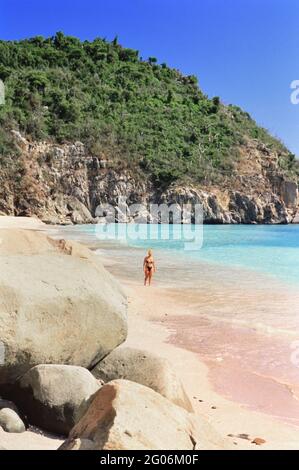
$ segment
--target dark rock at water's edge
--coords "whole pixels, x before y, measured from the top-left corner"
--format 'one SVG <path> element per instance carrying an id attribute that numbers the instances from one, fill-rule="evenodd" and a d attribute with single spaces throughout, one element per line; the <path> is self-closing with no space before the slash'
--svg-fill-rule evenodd
<path id="1" fill-rule="evenodd" d="M 143 175 L 130 169 L 116 167 L 112 162 L 93 156 L 81 142 L 60 145 L 47 142 L 29 142 L 22 135 L 15 131 L 14 136 L 26 165 L 24 169 L 27 183 L 23 190 L 16 189 L 12 181 L 2 174 L 2 196 L 0 202 L 0 213 L 9 215 L 36 216 L 50 224 L 87 224 L 102 221 L 97 209 L 99 205 L 108 204 L 114 207 L 118 207 L 120 195 L 124 200 L 123 208 L 116 211 L 116 221 L 125 221 L 160 222 L 160 217 L 148 213 L 149 204 L 166 204 L 191 205 L 190 220 L 194 223 L 194 206 L 201 203 L 203 207 L 203 222 L 210 224 L 282 224 L 298 222 L 298 188 L 296 182 L 287 178 L 279 168 L 279 155 L 253 139 L 248 139 L 242 145 L 241 150 L 243 158 L 230 177 L 217 185 L 183 185 L 173 183 L 163 188 L 158 188 Z M 134 204 L 142 204 L 141 208 L 131 206 Z"/>

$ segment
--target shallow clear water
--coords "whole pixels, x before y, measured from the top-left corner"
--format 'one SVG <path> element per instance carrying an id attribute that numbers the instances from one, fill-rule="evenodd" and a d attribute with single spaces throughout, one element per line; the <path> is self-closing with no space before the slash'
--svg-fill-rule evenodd
<path id="1" fill-rule="evenodd" d="M 108 227 L 90 225 L 50 229 L 53 236 L 75 239 L 87 244 L 104 258 L 109 270 L 120 279 L 143 282 L 142 264 L 145 253 L 149 247 L 153 248 L 158 269 L 154 276 L 154 286 L 165 288 L 183 307 L 188 316 L 183 315 L 163 323 L 171 331 L 170 338 L 177 345 L 193 351 L 209 364 L 210 375 L 216 389 L 228 397 L 253 408 L 279 417 L 299 426 L 299 225 L 279 226 L 188 226 L 182 234 L 182 226 L 129 226 L 112 224 Z"/>
<path id="2" fill-rule="evenodd" d="M 203 248 L 199 253 L 199 258 L 227 265 L 239 266 L 248 268 L 275 276 L 280 279 L 293 283 L 299 283 L 299 225 L 289 225 L 287 226 L 219 226 L 215 227 L 209 226 L 204 227 L 204 243 Z"/>
<path id="3" fill-rule="evenodd" d="M 180 263 L 188 263 L 198 261 L 202 261 L 229 267 L 239 267 L 270 275 L 291 284 L 299 284 L 299 225 L 260 226 L 256 225 L 215 225 L 195 226 L 167 225 L 141 225 L 109 224 L 109 228 L 99 225 L 89 225 L 70 227 L 63 229 L 71 238 L 77 238 L 92 244 L 99 243 L 107 247 L 114 242 L 121 247 L 136 248 L 141 248 L 145 250 L 150 247 L 156 250 L 158 256 L 176 256 Z"/>
<path id="4" fill-rule="evenodd" d="M 222 321 L 245 326 L 271 334 L 279 333 L 299 337 L 299 225 L 285 226 L 199 226 L 196 234 L 192 233 L 196 226 L 189 226 L 191 232 L 184 232 L 184 241 L 182 241 L 181 225 L 130 226 L 123 224 L 110 224 L 107 232 L 107 227 L 92 225 L 59 228 L 57 235 L 79 240 L 87 244 L 114 263 L 109 270 L 119 278 L 143 281 L 142 263 L 147 248 L 152 247 L 158 269 L 154 277 L 155 285 L 183 290 L 182 295 L 191 308 L 196 306 L 198 314 L 210 318 L 216 318 Z M 196 299 L 190 300 L 195 295 Z"/>

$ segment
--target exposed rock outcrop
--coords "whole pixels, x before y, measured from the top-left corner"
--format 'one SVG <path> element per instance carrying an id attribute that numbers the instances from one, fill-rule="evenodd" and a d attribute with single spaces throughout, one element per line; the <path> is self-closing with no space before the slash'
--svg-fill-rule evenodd
<path id="1" fill-rule="evenodd" d="M 198 418 L 182 409 L 149 388 L 136 383 L 124 380 L 117 380 L 104 385 L 96 394 L 86 413 L 72 430 L 68 439 L 61 445 L 61 450 L 182 450 L 209 449 L 218 449 L 225 448 L 225 443 L 211 427 L 203 419 Z"/>
<path id="2" fill-rule="evenodd" d="M 119 284 L 104 268 L 99 260 L 87 249 L 78 244 L 70 242 L 54 242 L 42 233 L 14 230 L 1 230 L 0 255 L 1 259 L 0 284 L 0 340 L 4 346 L 5 361 L 0 366 L 0 385 L 12 383 L 32 367 L 39 364 L 71 364 L 90 368 L 125 340 L 127 333 L 126 298 Z"/>
<path id="3" fill-rule="evenodd" d="M 282 198 L 287 208 L 295 208 L 297 207 L 298 197 L 298 187 L 296 183 L 292 181 L 287 181 L 283 180 L 281 184 L 281 192 Z"/>
<path id="4" fill-rule="evenodd" d="M 126 347 L 121 347 L 116 349 L 92 369 L 92 374 L 97 378 L 101 379 L 105 382 L 109 382 L 116 379 L 124 379 L 138 383 L 148 387 L 156 391 L 175 404 L 184 408 L 189 412 L 193 411 L 191 403 L 178 377 L 168 361 L 152 353 L 134 348 Z"/>
<path id="5" fill-rule="evenodd" d="M 290 223 L 294 218 L 298 204 L 298 188 L 296 182 L 289 180 L 282 173 L 279 166 L 279 156 L 257 140 L 246 140 L 239 149 L 242 157 L 229 178 L 223 180 L 218 186 L 206 184 L 197 185 L 173 184 L 164 189 L 155 187 L 139 172 L 123 168 L 111 161 L 91 155 L 81 142 L 60 145 L 43 142 L 30 142 L 16 132 L 14 137 L 18 143 L 23 161 L 23 167 L 21 179 L 18 185 L 4 174 L 0 178 L 0 212 L 11 215 L 37 216 L 47 223 L 79 224 L 96 222 L 101 214 L 97 210 L 98 206 L 108 204 L 114 207 L 118 205 L 120 195 L 124 200 L 125 216 L 121 209 L 116 211 L 116 219 L 131 221 L 141 217 L 150 221 L 147 211 L 149 204 L 183 204 L 203 204 L 204 223 Z M 132 204 L 143 204 L 146 209 L 142 211 Z"/>

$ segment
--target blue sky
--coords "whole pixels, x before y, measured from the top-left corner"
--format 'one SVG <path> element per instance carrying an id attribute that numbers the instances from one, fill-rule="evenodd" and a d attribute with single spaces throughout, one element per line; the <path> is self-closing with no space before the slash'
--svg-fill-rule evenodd
<path id="1" fill-rule="evenodd" d="M 112 39 L 117 34 L 121 45 L 138 49 L 142 57 L 155 56 L 158 60 L 179 69 L 184 73 L 197 75 L 202 90 L 210 96 L 220 96 L 224 102 L 236 104 L 247 110 L 258 122 L 284 141 L 290 149 L 299 156 L 299 105 L 292 105 L 290 99 L 292 80 L 299 80 L 298 58 L 299 54 L 299 0 L 84 0 L 0 0 L 0 39 L 16 39 L 40 35 L 49 36 L 60 30 L 67 34 L 74 35 L 83 39 L 92 39 L 97 36 Z"/>

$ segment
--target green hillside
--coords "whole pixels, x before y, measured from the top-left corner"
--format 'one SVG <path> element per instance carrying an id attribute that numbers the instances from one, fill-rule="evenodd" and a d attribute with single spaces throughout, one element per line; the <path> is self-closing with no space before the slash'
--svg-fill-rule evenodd
<path id="1" fill-rule="evenodd" d="M 157 59 L 152 57 L 145 61 L 140 58 L 137 51 L 122 47 L 116 39 L 111 42 L 101 39 L 82 42 L 76 38 L 57 33 L 55 37 L 45 39 L 41 37 L 20 41 L 0 41 L 0 78 L 4 81 L 6 90 L 6 104 L 0 107 L 0 150 L 2 166 L 6 163 L 5 157 L 14 152 L 9 129 L 18 129 L 33 140 L 48 140 L 62 142 L 79 140 L 87 144 L 92 155 L 103 155 L 121 165 L 142 170 L 158 185 L 167 184 L 176 180 L 190 180 L 196 183 L 216 182 L 233 173 L 235 162 L 240 158 L 239 147 L 248 137 L 258 139 L 280 154 L 280 165 L 286 172 L 293 173 L 297 170 L 294 157 L 284 146 L 256 124 L 247 113 L 235 106 L 224 106 L 218 97 L 210 99 L 200 90 L 195 76 L 186 76 L 164 64 L 158 64 Z"/>

